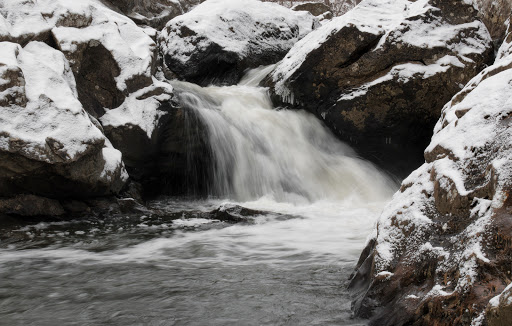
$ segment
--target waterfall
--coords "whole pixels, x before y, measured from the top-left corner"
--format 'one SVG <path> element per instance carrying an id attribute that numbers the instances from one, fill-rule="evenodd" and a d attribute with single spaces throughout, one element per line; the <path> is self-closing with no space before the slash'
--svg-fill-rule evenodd
<path id="1" fill-rule="evenodd" d="M 194 110 L 206 128 L 212 160 L 209 195 L 241 201 L 253 200 L 267 195 L 277 201 L 296 202 L 312 202 L 320 200 L 344 200 L 377 201 L 390 196 L 390 179 L 368 162 L 356 157 L 354 151 L 335 137 L 314 115 L 302 110 L 277 109 L 273 107 L 267 89 L 257 85 L 271 71 L 272 65 L 249 71 L 238 85 L 218 87 L 212 86 L 203 88 L 190 83 L 174 81 L 173 85 L 178 95 L 178 99 L 183 107 Z"/>

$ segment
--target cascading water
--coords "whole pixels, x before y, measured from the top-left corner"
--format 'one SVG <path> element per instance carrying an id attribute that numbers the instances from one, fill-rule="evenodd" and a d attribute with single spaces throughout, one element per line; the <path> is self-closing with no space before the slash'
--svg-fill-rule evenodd
<path id="1" fill-rule="evenodd" d="M 361 321 L 350 319 L 350 298 L 346 289 L 348 278 L 380 211 L 396 186 L 370 164 L 356 157 L 348 147 L 340 142 L 313 116 L 305 112 L 273 109 L 265 89 L 256 86 L 272 67 L 251 71 L 238 86 L 201 88 L 189 83 L 173 82 L 180 101 L 202 121 L 210 148 L 209 199 L 162 198 L 149 204 L 151 208 L 165 213 L 155 217 L 144 213 L 136 216 L 119 215 L 64 222 L 0 224 L 0 314 L 5 325 L 51 325 L 58 324 L 125 325 L 143 324 L 167 325 L 364 325 Z M 206 217 L 213 211 L 223 211 L 232 205 L 239 205 L 253 210 L 246 223 L 233 225 Z M 200 168 L 193 167 L 189 169 L 198 175 L 183 179 L 198 184 L 194 179 L 204 177 Z M 202 135 L 193 130 L 193 137 Z"/>
<path id="2" fill-rule="evenodd" d="M 347 198 L 364 202 L 380 200 L 389 195 L 389 179 L 384 176 L 369 163 L 357 158 L 352 150 L 335 138 L 317 118 L 304 111 L 278 110 L 274 109 L 266 90 L 257 86 L 273 66 L 251 70 L 238 86 L 202 88 L 193 84 L 182 82 L 173 82 L 173 86 L 177 89 L 181 105 L 196 112 L 206 127 L 213 160 L 210 195 L 220 198 L 229 198 L 241 201 L 253 200 L 265 196 L 270 196 L 275 200 L 281 202 L 314 202 L 320 200 L 341 200 Z"/>

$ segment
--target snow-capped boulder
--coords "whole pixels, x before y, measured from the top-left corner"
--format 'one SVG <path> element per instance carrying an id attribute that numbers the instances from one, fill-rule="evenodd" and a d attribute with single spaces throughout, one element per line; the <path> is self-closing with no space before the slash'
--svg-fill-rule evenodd
<path id="1" fill-rule="evenodd" d="M 490 301 L 510 316 L 510 308 L 504 300 L 493 298 L 503 292 L 511 280 L 512 234 L 512 201 L 510 195 L 512 183 L 512 56 L 508 51 L 510 44 L 504 44 L 495 63 L 476 76 L 444 106 L 430 144 L 425 151 L 426 162 L 403 181 L 400 191 L 396 193 L 378 221 L 375 233 L 361 257 L 352 285 L 361 294 L 354 306 L 358 316 L 375 316 L 371 325 L 486 325 L 486 318 L 496 317 L 491 310 L 485 315 L 485 309 Z M 489 325 L 505 325 L 511 323 L 492 323 L 489 318 Z"/>
<path id="2" fill-rule="evenodd" d="M 204 182 L 205 177 L 193 178 L 205 173 L 209 154 L 206 139 L 205 129 L 191 108 L 185 108 L 181 106 L 172 86 L 166 82 L 160 82 L 155 80 L 153 84 L 132 94 L 116 109 L 108 110 L 100 119 L 107 137 L 112 141 L 113 145 L 123 153 L 123 160 L 132 179 L 142 184 L 144 195 L 149 196 L 163 194 L 183 195 L 185 190 L 195 188 L 199 189 L 205 186 L 197 183 Z"/>
<path id="3" fill-rule="evenodd" d="M 323 120 L 336 133 L 369 158 L 394 167 L 396 173 L 404 170 L 400 165 L 411 155 L 417 167 L 422 161 L 421 149 L 426 146 L 435 122 L 439 117 L 441 108 L 470 79 L 479 72 L 492 57 L 492 46 L 488 31 L 477 17 L 477 10 L 460 0 L 364 0 L 356 7 L 343 16 L 335 18 L 309 34 L 297 43 L 273 71 L 266 84 L 273 87 L 274 99 L 279 104 L 283 103 L 311 111 Z"/>
<path id="4" fill-rule="evenodd" d="M 0 196 L 7 196 L 19 193 L 27 192 L 48 196 L 86 196 L 116 193 L 121 189 L 127 177 L 121 158 L 121 153 L 113 148 L 103 134 L 98 123 L 91 120 L 79 101 L 74 77 L 68 62 L 62 53 L 41 42 L 31 42 L 23 48 L 18 44 L 0 41 Z"/>
<path id="5" fill-rule="evenodd" d="M 109 9 L 99 1 L 93 0 L 74 1 L 58 0 L 40 0 L 36 1 L 6 0 L 0 6 L 0 39 L 25 44 L 31 40 L 39 40 L 58 47 L 65 55 L 69 61 L 76 80 L 79 98 L 85 109 L 95 117 L 101 116 L 106 108 L 113 108 L 119 106 L 128 94 L 152 83 L 151 77 L 156 67 L 156 45 L 150 35 L 128 18 Z"/>
<path id="6" fill-rule="evenodd" d="M 160 44 L 165 63 L 169 69 L 178 75 L 182 79 L 202 85 L 213 84 L 234 84 L 239 80 L 246 69 L 277 62 L 282 58 L 295 43 L 317 26 L 318 22 L 309 12 L 296 12 L 273 3 L 266 3 L 255 0 L 209 0 L 199 5 L 189 12 L 170 21 L 160 34 Z"/>
<path id="7" fill-rule="evenodd" d="M 491 299 L 486 311 L 487 326 L 506 326 L 512 324 L 512 283 L 507 286 L 507 287 L 501 294 Z"/>
<path id="8" fill-rule="evenodd" d="M 159 30 L 163 28 L 168 21 L 175 17 L 185 13 L 195 6 L 204 1 L 205 0 L 105 0 L 105 2 L 109 4 L 129 17 L 138 24 L 143 25 L 147 25 Z"/>

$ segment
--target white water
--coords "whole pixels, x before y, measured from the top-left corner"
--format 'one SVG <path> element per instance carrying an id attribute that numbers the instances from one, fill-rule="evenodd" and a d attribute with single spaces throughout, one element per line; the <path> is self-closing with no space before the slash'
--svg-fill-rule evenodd
<path id="1" fill-rule="evenodd" d="M 193 201 L 164 198 L 152 204 L 165 212 L 183 212 L 183 218 L 176 220 L 158 220 L 147 216 L 117 217 L 113 219 L 35 224 L 0 232 L 10 232 L 6 243 L 0 242 L 0 279 L 5 281 L 0 290 L 0 314 L 7 325 L 28 324 L 51 325 L 57 320 L 63 324 L 133 325 L 137 324 L 193 325 L 361 325 L 360 321 L 350 320 L 350 298 L 346 291 L 347 280 L 379 213 L 396 186 L 369 163 L 355 157 L 352 150 L 340 142 L 312 115 L 301 111 L 273 110 L 265 89 L 255 87 L 271 67 L 250 72 L 238 86 L 201 88 L 187 83 L 175 83 L 175 87 L 182 90 L 181 99 L 197 112 L 207 125 L 215 161 L 214 199 Z M 190 217 L 189 210 L 209 211 L 227 203 L 264 211 L 256 216 L 253 224 L 226 225 L 217 221 Z"/>
<path id="2" fill-rule="evenodd" d="M 356 158 L 354 152 L 347 146 L 335 138 L 325 126 L 311 114 L 304 111 L 274 109 L 265 88 L 256 87 L 272 67 L 272 66 L 250 71 L 238 86 L 202 88 L 190 83 L 174 82 L 173 84 L 180 92 L 179 98 L 184 106 L 196 111 L 207 127 L 210 145 L 214 158 L 214 177 L 212 195 L 222 198 L 226 197 L 241 201 L 255 200 L 263 196 L 270 196 L 278 202 L 311 203 L 320 200 L 345 200 L 349 197 L 352 202 L 361 203 L 379 201 L 389 196 L 391 183 L 389 179 L 366 161 Z"/>

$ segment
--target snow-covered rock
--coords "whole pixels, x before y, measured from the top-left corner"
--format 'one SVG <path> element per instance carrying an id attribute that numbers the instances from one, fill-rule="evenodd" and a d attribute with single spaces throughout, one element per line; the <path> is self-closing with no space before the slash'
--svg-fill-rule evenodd
<path id="1" fill-rule="evenodd" d="M 112 141 L 113 145 L 123 153 L 123 160 L 132 179 L 140 183 L 144 190 L 145 195 L 172 194 L 181 195 L 186 189 L 191 190 L 194 186 L 193 174 L 197 175 L 195 168 L 199 171 L 203 171 L 207 163 L 202 163 L 209 154 L 206 144 L 205 129 L 191 108 L 185 108 L 181 106 L 177 98 L 175 89 L 168 83 L 155 80 L 153 84 L 132 94 L 116 109 L 108 110 L 100 119 L 107 137 Z"/>
<path id="2" fill-rule="evenodd" d="M 151 77 L 156 67 L 156 45 L 151 34 L 140 28 L 130 19 L 108 8 L 97 0 L 70 1 L 62 0 L 5 0 L 0 5 L 0 39 L 25 44 L 31 40 L 39 40 L 56 46 L 66 55 L 76 79 L 79 98 L 85 109 L 96 117 L 102 115 L 105 108 L 113 108 L 119 106 L 128 94 L 152 83 Z"/>
<path id="3" fill-rule="evenodd" d="M 59 195 L 70 196 L 74 194 L 81 196 L 115 193 L 120 190 L 127 176 L 121 158 L 121 153 L 113 148 L 98 127 L 84 110 L 79 100 L 74 77 L 68 62 L 62 53 L 41 42 L 30 42 L 23 48 L 18 44 L 0 41 L 0 197 L 26 191 L 46 195 Z"/>
<path id="4" fill-rule="evenodd" d="M 276 67 L 266 84 L 273 87 L 274 99 L 279 104 L 284 103 L 313 112 L 344 140 L 348 141 L 363 154 L 384 164 L 395 165 L 395 173 L 404 169 L 397 165 L 411 155 L 415 161 L 422 161 L 421 149 L 427 145 L 433 125 L 438 118 L 442 107 L 466 82 L 479 72 L 492 57 L 491 39 L 487 30 L 477 17 L 477 10 L 460 0 L 364 0 L 356 7 L 343 16 L 335 18 L 309 34 L 297 43 Z"/>
<path id="5" fill-rule="evenodd" d="M 199 5 L 189 12 L 170 21 L 163 30 L 160 36 L 160 44 L 166 65 L 182 79 L 204 85 L 211 83 L 222 84 L 235 84 L 240 78 L 246 69 L 277 62 L 284 56 L 293 45 L 316 27 L 319 21 L 307 12 L 296 12 L 273 3 L 265 3 L 255 0 L 209 0 Z"/>
<path id="6" fill-rule="evenodd" d="M 491 299 L 502 292 L 510 281 L 512 249 L 512 202 L 509 196 L 512 186 L 512 56 L 507 54 L 510 44 L 505 43 L 495 63 L 476 76 L 444 106 L 430 144 L 425 151 L 426 162 L 406 179 L 378 220 L 376 230 L 362 256 L 352 283 L 354 288 L 361 291 L 355 305 L 356 315 L 367 316 L 376 313 L 372 325 L 395 325 L 402 324 L 435 325 L 485 325 L 485 307 Z M 389 278 L 378 277 L 385 272 L 391 273 Z M 373 311 L 378 306 L 384 307 Z"/>
<path id="7" fill-rule="evenodd" d="M 504 291 L 497 296 L 491 299 L 487 308 L 486 313 L 486 320 L 488 326 L 506 326 L 512 324 L 512 283 L 510 283 Z"/>
<path id="8" fill-rule="evenodd" d="M 159 30 L 163 28 L 168 21 L 175 17 L 185 13 L 195 6 L 204 1 L 205 0 L 104 0 L 109 4 L 129 17 L 138 24 L 143 25 L 147 25 Z"/>

